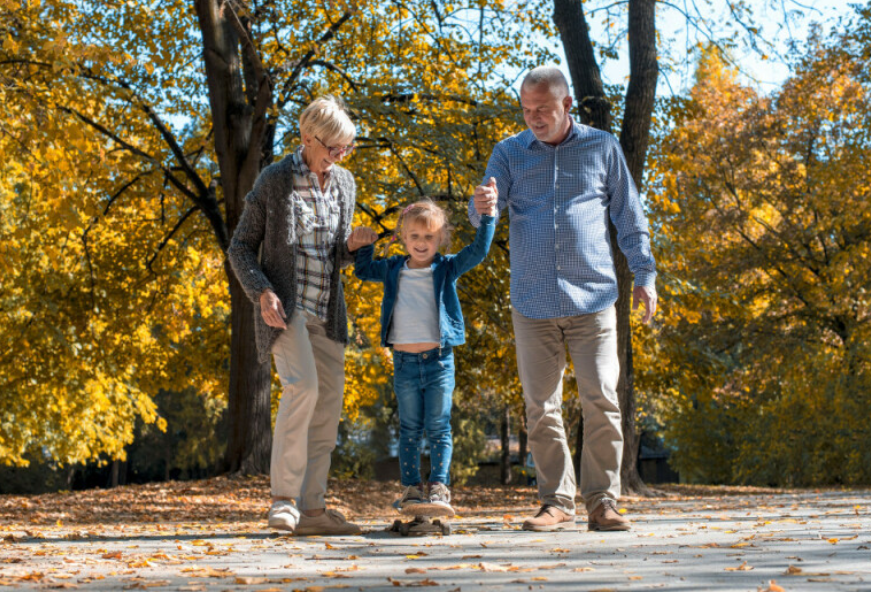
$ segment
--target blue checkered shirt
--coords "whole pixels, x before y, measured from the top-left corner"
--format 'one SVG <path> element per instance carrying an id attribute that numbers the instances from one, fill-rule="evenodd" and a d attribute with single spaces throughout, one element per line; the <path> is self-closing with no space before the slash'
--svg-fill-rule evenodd
<path id="1" fill-rule="evenodd" d="M 617 229 L 619 247 L 626 256 L 637 286 L 654 286 L 656 274 L 654 257 L 651 252 L 647 220 L 620 146 L 614 135 L 572 121 L 572 128 L 566 139 L 557 146 L 539 142 L 529 129 L 499 142 L 491 155 L 484 178 L 485 184 L 491 176 L 496 179 L 499 193 L 498 210 L 508 208 L 511 279 L 511 303 L 524 317 L 540 319 L 596 313 L 616 303 L 618 291 L 607 221 L 609 214 Z M 469 218 L 475 227 L 480 219 L 472 200 L 469 207 Z"/>

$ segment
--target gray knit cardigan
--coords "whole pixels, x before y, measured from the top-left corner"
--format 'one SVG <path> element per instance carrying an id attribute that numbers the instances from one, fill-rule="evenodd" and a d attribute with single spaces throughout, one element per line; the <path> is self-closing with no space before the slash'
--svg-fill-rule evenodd
<path id="1" fill-rule="evenodd" d="M 270 327 L 263 321 L 260 304 L 260 295 L 267 289 L 273 290 L 279 298 L 290 321 L 291 315 L 296 314 L 297 294 L 296 257 L 298 244 L 297 235 L 299 227 L 300 199 L 293 190 L 293 162 L 291 154 L 282 160 L 267 167 L 259 175 L 252 190 L 246 197 L 243 212 L 232 238 L 227 254 L 232 267 L 247 296 L 254 304 L 255 337 L 260 363 L 269 361 L 271 347 L 283 330 Z M 330 292 L 325 332 L 330 339 L 344 344 L 348 344 L 347 315 L 340 270 L 353 262 L 353 255 L 348 252 L 346 242 L 350 232 L 354 213 L 356 188 L 352 173 L 334 164 L 331 170 L 333 182 L 337 183 L 341 209 L 336 237 L 331 253 L 334 263 L 330 283 Z"/>

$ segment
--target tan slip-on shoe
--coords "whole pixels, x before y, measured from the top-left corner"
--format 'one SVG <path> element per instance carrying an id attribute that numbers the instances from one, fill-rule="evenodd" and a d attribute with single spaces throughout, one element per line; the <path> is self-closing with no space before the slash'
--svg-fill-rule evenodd
<path id="1" fill-rule="evenodd" d="M 588 514 L 588 530 L 593 531 L 627 531 L 631 529 L 631 525 L 630 521 L 618 512 L 615 501 L 605 497 L 596 508 Z"/>
<path id="2" fill-rule="evenodd" d="M 573 528 L 575 524 L 574 517 L 551 505 L 545 504 L 539 510 L 535 517 L 525 520 L 522 525 L 523 530 L 538 531 L 549 531 L 564 530 L 568 528 Z"/>
<path id="3" fill-rule="evenodd" d="M 326 510 L 323 514 L 313 517 L 301 515 L 298 526 L 294 529 L 294 535 L 304 536 L 358 535 L 362 532 L 359 526 L 346 520 L 344 516 L 339 512 L 335 510 Z"/>

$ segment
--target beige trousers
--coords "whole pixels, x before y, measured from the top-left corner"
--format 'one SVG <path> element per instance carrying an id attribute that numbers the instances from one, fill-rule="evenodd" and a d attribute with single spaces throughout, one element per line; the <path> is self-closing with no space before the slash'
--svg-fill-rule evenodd
<path id="1" fill-rule="evenodd" d="M 272 353 L 283 389 L 274 429 L 271 459 L 271 491 L 273 497 L 295 499 L 300 510 L 324 508 L 331 453 L 335 447 L 343 400 L 344 378 L 344 345 L 327 338 L 323 321 L 302 310 L 295 310 L 285 330 L 273 345 Z"/>
<path id="2" fill-rule="evenodd" d="M 576 482 L 562 417 L 563 376 L 566 365 L 566 344 L 573 362 L 583 411 L 584 439 L 581 463 L 581 494 L 588 511 L 593 510 L 603 498 L 620 499 L 620 469 L 623 447 L 620 410 L 616 390 L 619 374 L 619 364 L 617 348 L 616 313 L 613 306 L 594 314 L 548 319 L 531 319 L 512 309 L 519 373 L 527 409 L 528 440 L 535 464 L 541 503 L 552 505 L 569 514 L 575 514 Z"/>

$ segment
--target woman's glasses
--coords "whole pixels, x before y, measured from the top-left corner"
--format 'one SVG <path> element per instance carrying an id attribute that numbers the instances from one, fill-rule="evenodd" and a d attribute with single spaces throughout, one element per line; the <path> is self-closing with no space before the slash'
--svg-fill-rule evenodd
<path id="1" fill-rule="evenodd" d="M 356 146 L 353 143 L 346 146 L 340 147 L 334 147 L 326 145 L 318 136 L 314 136 L 322 146 L 328 150 L 330 157 L 337 159 L 341 159 L 348 156 L 352 153 Z"/>

